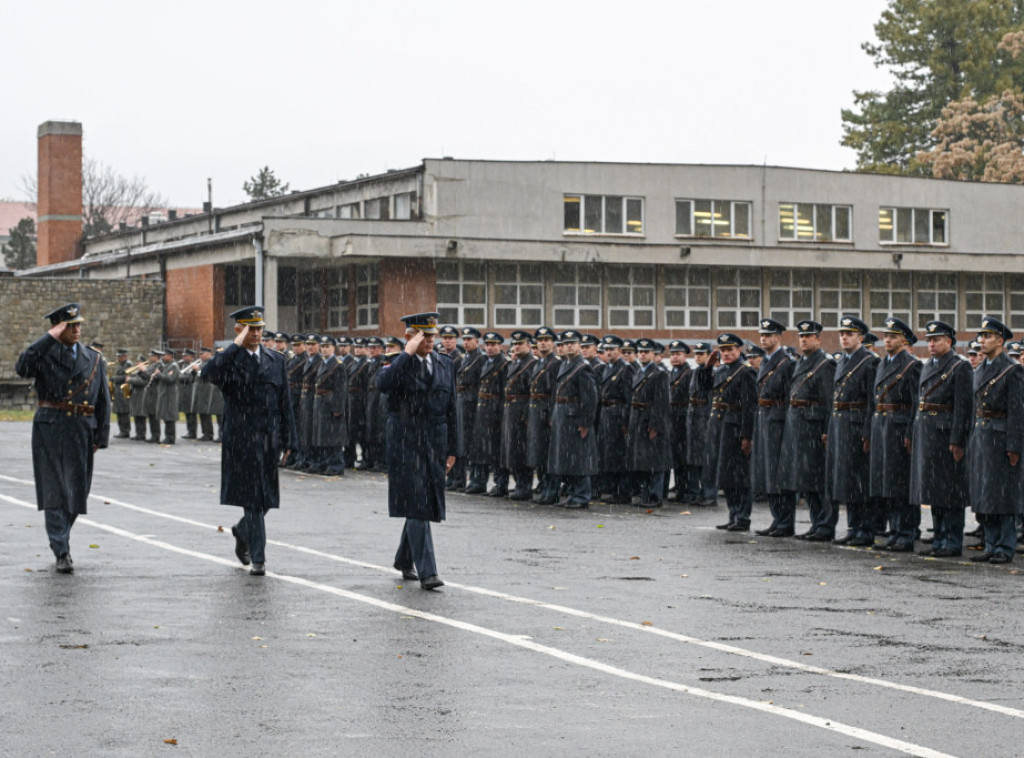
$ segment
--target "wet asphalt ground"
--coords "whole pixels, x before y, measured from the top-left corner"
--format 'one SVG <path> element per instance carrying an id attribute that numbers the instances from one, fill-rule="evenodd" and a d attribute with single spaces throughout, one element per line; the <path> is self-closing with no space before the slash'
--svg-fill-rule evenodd
<path id="1" fill-rule="evenodd" d="M 0 693 L 0 755 L 8 756 L 392 756 L 889 755 L 1024 756 L 1024 566 L 975 565 L 964 559 L 931 559 L 716 531 L 726 508 L 596 506 L 581 512 L 482 497 L 449 495 L 448 521 L 433 530 L 443 590 L 428 593 L 390 569 L 402 522 L 387 518 L 385 475 L 353 472 L 333 479 L 282 472 L 282 508 L 268 515 L 268 576 L 253 578 L 235 561 L 229 528 L 240 512 L 218 504 L 220 446 L 184 441 L 169 447 L 117 440 L 98 454 L 89 511 L 71 533 L 75 575 L 56 575 L 34 496 L 28 423 L 0 423 Z M 768 524 L 767 508 L 756 505 L 754 527 Z"/>

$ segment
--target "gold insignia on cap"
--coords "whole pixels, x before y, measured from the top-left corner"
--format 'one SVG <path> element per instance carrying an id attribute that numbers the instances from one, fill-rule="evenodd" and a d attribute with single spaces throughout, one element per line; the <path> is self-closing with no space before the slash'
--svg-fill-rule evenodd
<path id="1" fill-rule="evenodd" d="M 74 307 L 72 307 L 67 309 L 67 314 L 72 317 L 72 318 L 77 316 L 78 312 L 78 308 Z"/>
<path id="2" fill-rule="evenodd" d="M 853 325 L 852 324 L 852 319 L 848 318 L 844 318 L 842 321 L 842 325 L 847 326 Z"/>
<path id="3" fill-rule="evenodd" d="M 890 319 L 886 321 L 886 325 L 887 327 L 892 328 L 895 324 L 894 319 Z"/>
<path id="4" fill-rule="evenodd" d="M 986 320 L 982 322 L 982 326 L 983 328 L 987 328 L 989 324 L 989 322 L 990 321 Z"/>
<path id="5" fill-rule="evenodd" d="M 935 324 L 930 324 L 928 328 L 928 332 L 933 332 L 937 330 L 937 325 Z"/>
<path id="6" fill-rule="evenodd" d="M 770 326 L 770 321 L 764 319 L 761 323 L 762 328 L 769 328 Z"/>

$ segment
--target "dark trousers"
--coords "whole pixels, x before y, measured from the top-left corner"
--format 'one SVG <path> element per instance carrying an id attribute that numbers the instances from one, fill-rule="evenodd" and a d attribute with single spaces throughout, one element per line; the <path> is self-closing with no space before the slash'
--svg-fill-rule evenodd
<path id="1" fill-rule="evenodd" d="M 186 433 L 185 438 L 193 439 L 197 437 L 197 431 L 198 427 L 197 420 L 197 414 L 193 413 L 185 413 Z"/>
<path id="2" fill-rule="evenodd" d="M 175 444 L 176 434 L 176 421 L 164 421 L 164 427 L 165 431 L 164 440 L 171 444 Z"/>
<path id="3" fill-rule="evenodd" d="M 236 525 L 236 529 L 248 547 L 252 563 L 265 563 L 265 548 L 266 544 L 265 517 L 266 511 L 261 508 L 244 508 L 242 517 Z"/>
<path id="4" fill-rule="evenodd" d="M 158 440 L 160 436 L 160 419 L 155 415 L 148 415 L 150 434 L 150 439 Z"/>
<path id="5" fill-rule="evenodd" d="M 146 416 L 134 416 L 135 426 L 135 439 L 146 439 L 147 429 L 147 424 L 148 420 Z"/>
<path id="6" fill-rule="evenodd" d="M 931 507 L 934 534 L 933 549 L 943 548 L 962 552 L 963 545 L 965 520 L 965 510 L 961 508 L 954 508 L 950 509 Z"/>
<path id="7" fill-rule="evenodd" d="M 834 527 L 832 523 L 832 511 L 830 501 L 818 492 L 805 492 L 800 493 L 807 503 L 811 524 L 809 532 L 834 536 Z"/>
<path id="8" fill-rule="evenodd" d="M 729 513 L 729 523 L 737 523 L 749 525 L 751 510 L 751 500 L 749 496 L 749 488 L 726 488 L 724 491 Z"/>
<path id="9" fill-rule="evenodd" d="M 131 435 L 131 416 L 127 413 L 120 413 L 116 414 L 119 431 L 119 435 L 122 437 L 127 437 Z"/>
<path id="10" fill-rule="evenodd" d="M 206 441 L 211 441 L 213 438 L 213 418 L 211 414 L 199 414 L 198 418 L 203 440 Z"/>
<path id="11" fill-rule="evenodd" d="M 565 481 L 568 491 L 568 502 L 575 504 L 588 504 L 592 496 L 591 480 L 591 476 L 564 476 L 560 478 Z"/>
<path id="12" fill-rule="evenodd" d="M 716 484 L 712 476 L 705 475 L 702 466 L 688 466 L 689 482 L 689 489 L 700 501 L 716 500 L 718 491 Z"/>
<path id="13" fill-rule="evenodd" d="M 533 470 L 528 468 L 512 470 L 511 474 L 515 481 L 515 492 L 521 494 L 532 493 L 533 483 Z"/>
<path id="14" fill-rule="evenodd" d="M 70 513 L 63 509 L 45 509 L 45 526 L 51 549 L 57 558 L 70 553 L 70 531 L 77 518 L 77 513 Z"/>
<path id="15" fill-rule="evenodd" d="M 325 474 L 333 476 L 343 475 L 345 466 L 343 448 L 339 446 L 327 447 L 320 448 L 321 452 L 321 459 L 320 468 Z"/>
<path id="16" fill-rule="evenodd" d="M 473 464 L 469 464 L 469 487 L 480 488 L 486 488 L 488 480 L 489 472 L 487 465 Z"/>
<path id="17" fill-rule="evenodd" d="M 912 546 L 918 535 L 920 523 L 920 506 L 907 503 L 894 499 L 885 499 L 886 512 L 888 516 L 891 533 L 888 544 L 904 546 Z"/>
<path id="18" fill-rule="evenodd" d="M 654 472 L 636 472 L 634 475 L 640 484 L 641 494 L 641 505 L 660 503 L 664 497 L 665 481 L 665 471 L 656 471 Z"/>
<path id="19" fill-rule="evenodd" d="M 975 514 L 983 529 L 984 549 L 985 553 L 1004 555 L 1012 559 L 1016 550 L 1016 531 L 1015 516 L 1011 514 Z"/>
<path id="20" fill-rule="evenodd" d="M 792 492 L 783 492 L 779 494 L 767 494 L 769 510 L 772 516 L 772 523 L 770 528 L 790 532 L 794 531 L 795 525 L 795 510 L 796 494 Z"/>
<path id="21" fill-rule="evenodd" d="M 873 538 L 874 532 L 870 523 L 869 510 L 865 503 L 846 503 L 847 523 L 847 535 L 851 537 L 868 538 Z M 834 531 L 838 523 L 838 515 L 839 511 L 838 504 L 833 504 L 830 523 Z"/>
<path id="22" fill-rule="evenodd" d="M 407 518 L 404 525 L 399 546 L 395 558 L 395 565 L 402 569 L 407 569 L 414 566 L 421 580 L 437 575 L 437 570 L 429 520 Z"/>

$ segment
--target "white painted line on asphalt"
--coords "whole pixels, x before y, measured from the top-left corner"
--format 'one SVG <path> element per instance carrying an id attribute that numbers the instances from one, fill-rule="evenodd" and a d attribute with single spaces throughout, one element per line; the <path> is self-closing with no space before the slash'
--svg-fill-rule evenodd
<path id="1" fill-rule="evenodd" d="M 713 701 L 726 703 L 782 717 L 883 747 L 923 758 L 956 758 L 950 754 L 821 717 L 746 698 L 718 693 L 668 680 L 647 676 L 526 639 L 521 635 L 509 634 L 477 625 L 403 606 L 336 587 L 285 574 L 267 572 L 266 579 L 275 579 L 338 596 L 391 612 L 418 618 L 483 636 L 569 663 L 623 679 L 666 689 Z M 238 569 L 242 569 L 235 561 L 156 540 L 110 525 L 100 523 L 88 517 L 80 517 L 75 523 L 92 527 L 135 541 L 190 557 Z M 0 493 L 0 500 L 34 510 L 35 504 Z"/>
<path id="2" fill-rule="evenodd" d="M 950 693 L 819 667 L 726 644 L 702 639 L 632 621 L 610 617 L 570 607 L 446 580 L 447 587 L 511 602 L 545 609 L 554 612 L 638 631 L 705 648 L 807 673 L 899 691 L 989 711 L 1016 718 L 1024 718 L 1024 711 L 996 703 L 972 699 Z M 383 566 L 277 540 L 268 539 L 268 544 L 349 565 L 392 574 L 396 573 L 392 567 Z M 138 512 L 202 528 L 217 530 L 216 526 L 190 519 L 157 511 L 109 497 L 93 494 L 92 498 Z M 0 479 L 27 485 L 34 485 L 34 481 L 20 479 L 0 474 Z"/>

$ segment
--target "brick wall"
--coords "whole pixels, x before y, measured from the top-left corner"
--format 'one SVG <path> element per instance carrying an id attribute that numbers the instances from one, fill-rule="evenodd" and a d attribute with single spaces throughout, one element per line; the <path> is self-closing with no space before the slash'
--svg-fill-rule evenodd
<path id="1" fill-rule="evenodd" d="M 222 266 L 207 265 L 189 268 L 169 269 L 166 274 L 167 282 L 167 339 L 179 342 L 197 340 L 205 345 L 212 345 L 216 339 L 223 339 L 224 321 L 224 271 Z"/>
<path id="2" fill-rule="evenodd" d="M 430 259 L 381 259 L 379 266 L 379 310 L 378 314 L 379 334 L 403 336 L 405 327 L 400 320 L 401 316 L 436 310 L 437 297 L 436 290 L 436 274 L 434 262 Z"/>
<path id="3" fill-rule="evenodd" d="M 20 279 L 5 277 L 0 279 L 0 372 L 0 408 L 23 407 L 34 402 L 27 394 L 27 384 L 15 374 L 14 365 L 19 355 L 26 347 L 45 333 L 50 324 L 43 315 L 68 302 L 80 302 L 86 322 L 82 330 L 82 343 L 89 344 L 95 341 L 103 343 L 106 358 L 112 361 L 117 347 L 127 347 L 133 356 L 161 344 L 163 337 L 163 311 L 164 283 L 157 280 L 118 280 Z"/>
<path id="4" fill-rule="evenodd" d="M 38 150 L 38 219 L 37 264 L 41 266 L 74 259 L 79 256 L 78 244 L 81 237 L 82 191 L 82 125 L 74 122 L 46 122 L 39 127 Z M 48 219 L 48 216 L 65 217 Z"/>

